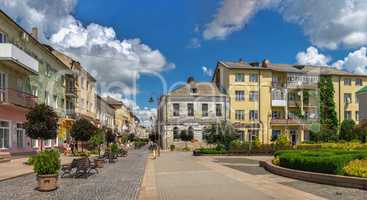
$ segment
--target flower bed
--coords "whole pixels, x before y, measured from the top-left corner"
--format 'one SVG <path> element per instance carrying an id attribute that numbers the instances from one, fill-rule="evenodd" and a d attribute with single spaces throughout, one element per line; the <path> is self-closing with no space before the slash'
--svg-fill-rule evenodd
<path id="1" fill-rule="evenodd" d="M 367 158 L 367 150 L 354 150 L 350 151 L 340 150 L 293 150 L 291 151 L 280 151 L 275 153 L 275 156 L 278 160 L 279 166 L 292 169 L 314 172 L 331 174 L 344 175 L 343 169 L 349 162 L 354 160 Z"/>

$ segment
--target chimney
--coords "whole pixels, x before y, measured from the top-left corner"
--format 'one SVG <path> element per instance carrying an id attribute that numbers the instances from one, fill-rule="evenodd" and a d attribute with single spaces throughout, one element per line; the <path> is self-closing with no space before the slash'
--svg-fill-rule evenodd
<path id="1" fill-rule="evenodd" d="M 38 28 L 37 27 L 33 27 L 32 30 L 31 34 L 33 38 L 34 37 L 37 41 L 38 39 Z"/>
<path id="2" fill-rule="evenodd" d="M 244 61 L 241 57 L 239 60 L 239 63 L 244 64 Z"/>
<path id="3" fill-rule="evenodd" d="M 268 59 L 264 59 L 262 62 L 262 67 L 266 68 L 270 66 L 270 61 Z"/>

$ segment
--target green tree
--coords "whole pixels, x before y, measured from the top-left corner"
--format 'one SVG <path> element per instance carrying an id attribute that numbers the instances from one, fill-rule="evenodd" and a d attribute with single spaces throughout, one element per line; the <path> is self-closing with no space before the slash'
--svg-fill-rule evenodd
<path id="1" fill-rule="evenodd" d="M 212 124 L 212 125 L 205 129 L 204 130 L 204 139 L 210 144 L 215 144 L 220 145 L 218 144 L 224 145 L 227 150 L 229 149 L 230 143 L 234 140 L 239 138 L 238 134 L 232 125 L 228 122 L 222 122 L 220 123 Z"/>
<path id="2" fill-rule="evenodd" d="M 319 86 L 320 90 L 320 105 L 319 109 L 320 117 L 320 139 L 324 141 L 328 141 L 332 140 L 337 139 L 338 121 L 336 112 L 335 108 L 334 95 L 334 89 L 331 77 L 329 76 L 320 76 Z"/>
<path id="3" fill-rule="evenodd" d="M 116 141 L 116 135 L 113 131 L 112 129 L 108 128 L 106 128 L 105 131 L 105 137 L 107 144 L 108 145 L 112 143 L 115 143 Z"/>
<path id="4" fill-rule="evenodd" d="M 94 148 L 98 150 L 98 154 L 100 158 L 101 156 L 101 146 L 104 142 L 105 140 L 104 133 L 103 129 L 96 129 L 96 130 L 93 134 L 89 140 L 89 142 L 93 147 Z"/>
<path id="5" fill-rule="evenodd" d="M 356 127 L 354 126 L 356 125 L 354 121 L 352 120 L 344 120 L 341 125 L 340 130 L 340 139 L 348 141 L 350 141 L 354 139 L 359 139 L 358 136 L 357 132 L 355 130 Z"/>
<path id="6" fill-rule="evenodd" d="M 82 141 L 80 142 L 85 142 L 89 140 L 92 134 L 95 133 L 96 129 L 96 128 L 89 120 L 82 118 L 80 119 L 78 119 L 73 125 L 70 131 L 71 135 L 77 142 Z M 83 144 L 82 146 L 82 152 L 83 150 Z"/>
<path id="7" fill-rule="evenodd" d="M 27 113 L 26 116 L 27 122 L 24 124 L 27 136 L 33 139 L 39 139 L 41 143 L 41 152 L 43 149 L 43 140 L 51 139 L 55 139 L 57 137 L 58 121 L 58 116 L 50 106 L 44 104 L 40 104 L 35 106 L 32 110 Z"/>

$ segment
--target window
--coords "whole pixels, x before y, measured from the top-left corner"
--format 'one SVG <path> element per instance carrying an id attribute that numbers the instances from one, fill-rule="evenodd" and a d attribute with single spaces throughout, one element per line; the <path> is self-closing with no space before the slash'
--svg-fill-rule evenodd
<path id="1" fill-rule="evenodd" d="M 0 71 L 0 102 L 5 101 L 6 101 L 6 95 L 7 81 L 7 77 L 5 73 L 1 73 Z"/>
<path id="2" fill-rule="evenodd" d="M 291 91 L 288 95 L 288 100 L 291 101 L 295 101 L 296 99 L 296 93 L 292 92 Z"/>
<path id="3" fill-rule="evenodd" d="M 281 130 L 275 129 L 273 129 L 272 132 L 272 141 L 275 141 L 281 133 Z"/>
<path id="4" fill-rule="evenodd" d="M 26 91 L 25 90 L 25 86 L 24 81 L 23 79 L 17 79 L 17 91 L 22 92 Z"/>
<path id="5" fill-rule="evenodd" d="M 216 116 L 218 117 L 222 116 L 222 105 L 220 104 L 216 104 Z"/>
<path id="6" fill-rule="evenodd" d="M 173 130 L 173 135 L 174 139 L 177 139 L 175 140 L 180 139 L 180 136 L 178 127 L 174 127 Z"/>
<path id="7" fill-rule="evenodd" d="M 351 79 L 347 78 L 345 78 L 344 81 L 344 85 L 351 85 L 351 81 L 352 83 Z"/>
<path id="8" fill-rule="evenodd" d="M 242 73 L 236 73 L 235 76 L 235 82 L 244 82 L 245 80 L 244 74 Z"/>
<path id="9" fill-rule="evenodd" d="M 173 116 L 179 116 L 180 108 L 179 104 L 175 103 L 173 105 Z"/>
<path id="10" fill-rule="evenodd" d="M 188 116 L 194 116 L 194 107 L 192 103 L 188 103 L 187 106 Z"/>
<path id="11" fill-rule="evenodd" d="M 51 147 L 51 139 L 46 139 L 48 140 L 44 140 L 44 146 L 47 147 Z"/>
<path id="12" fill-rule="evenodd" d="M 360 86 L 364 85 L 363 84 L 362 79 L 356 79 L 355 81 L 355 85 Z"/>
<path id="13" fill-rule="evenodd" d="M 248 130 L 249 140 L 251 142 L 256 140 L 258 136 L 258 130 Z"/>
<path id="14" fill-rule="evenodd" d="M 32 148 L 38 148 L 38 140 L 34 139 L 32 139 L 31 142 Z"/>
<path id="15" fill-rule="evenodd" d="M 256 91 L 250 91 L 250 93 L 249 100 L 252 101 L 257 101 L 258 99 L 258 92 Z"/>
<path id="16" fill-rule="evenodd" d="M 344 96 L 344 103 L 347 104 L 352 103 L 352 98 L 351 93 L 345 93 Z"/>
<path id="17" fill-rule="evenodd" d="M 250 82 L 258 82 L 258 75 L 256 74 L 251 74 L 250 77 Z"/>
<path id="18" fill-rule="evenodd" d="M 83 90 L 84 88 L 84 77 L 80 77 L 80 86 Z"/>
<path id="19" fill-rule="evenodd" d="M 235 100 L 238 101 L 244 101 L 245 99 L 245 95 L 244 91 L 235 91 Z"/>
<path id="20" fill-rule="evenodd" d="M 44 99 L 45 97 L 44 101 L 45 99 L 45 104 L 48 105 L 50 105 L 50 100 L 48 91 L 45 91 L 45 95 Z"/>
<path id="21" fill-rule="evenodd" d="M 24 143 L 25 131 L 23 127 L 23 124 L 19 123 L 17 123 L 16 125 L 17 129 L 16 127 L 17 143 L 17 148 L 24 148 Z"/>
<path id="22" fill-rule="evenodd" d="M 350 120 L 351 118 L 351 111 L 344 111 L 344 120 Z"/>
<path id="23" fill-rule="evenodd" d="M 9 122 L 5 121 L 0 121 L 0 149 L 9 148 L 9 138 L 10 126 Z"/>
<path id="24" fill-rule="evenodd" d="M 273 84 L 277 84 L 279 81 L 279 77 L 277 76 L 272 76 L 272 82 Z"/>
<path id="25" fill-rule="evenodd" d="M 207 117 L 208 115 L 208 104 L 202 104 L 202 115 L 203 117 Z"/>
<path id="26" fill-rule="evenodd" d="M 250 120 L 257 120 L 258 118 L 258 111 L 254 110 L 250 110 L 249 115 Z"/>
<path id="27" fill-rule="evenodd" d="M 359 111 L 356 111 L 355 114 L 355 121 L 359 121 Z"/>
<path id="28" fill-rule="evenodd" d="M 280 119 L 281 118 L 281 114 L 280 111 L 273 111 L 272 114 L 272 118 L 275 119 Z"/>
<path id="29" fill-rule="evenodd" d="M 355 103 L 358 104 L 359 104 L 358 96 L 359 95 L 355 94 Z"/>
<path id="30" fill-rule="evenodd" d="M 54 104 L 54 108 L 57 109 L 58 109 L 58 99 L 57 95 L 54 95 L 53 98 Z"/>
<path id="31" fill-rule="evenodd" d="M 190 89 L 191 93 L 195 93 L 193 94 L 197 93 L 197 88 L 192 88 Z"/>
<path id="32" fill-rule="evenodd" d="M 7 43 L 7 35 L 5 33 L 1 32 L 0 33 L 0 43 Z"/>
<path id="33" fill-rule="evenodd" d="M 238 120 L 244 120 L 245 119 L 244 110 L 236 110 L 235 113 L 235 119 Z"/>

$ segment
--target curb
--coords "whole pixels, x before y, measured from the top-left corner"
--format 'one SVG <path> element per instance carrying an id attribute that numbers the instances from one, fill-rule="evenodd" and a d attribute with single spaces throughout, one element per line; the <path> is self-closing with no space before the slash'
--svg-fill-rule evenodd
<path id="1" fill-rule="evenodd" d="M 267 170 L 268 171 L 274 174 L 300 180 L 317 183 L 338 186 L 342 187 L 355 188 L 360 189 L 367 190 L 367 178 L 352 177 L 346 176 L 335 175 L 319 173 L 303 171 L 285 168 L 283 167 L 277 166 L 271 163 L 271 161 L 259 161 L 260 166 Z"/>
<path id="2" fill-rule="evenodd" d="M 1 179 L 0 178 L 0 182 L 2 182 L 17 178 L 25 176 L 32 174 L 36 174 L 33 172 L 29 172 L 25 173 L 14 176 Z"/>

